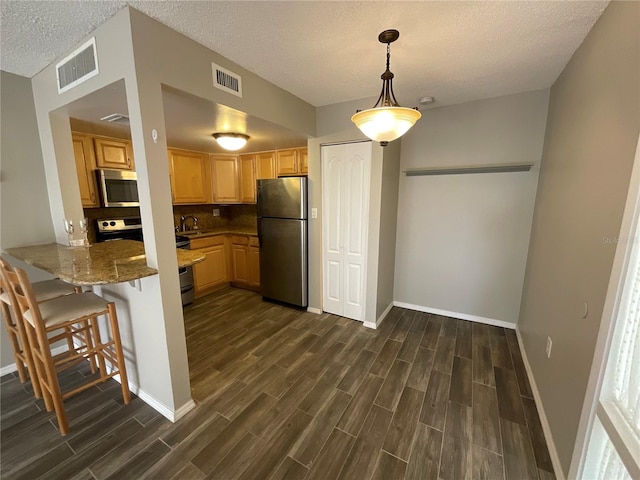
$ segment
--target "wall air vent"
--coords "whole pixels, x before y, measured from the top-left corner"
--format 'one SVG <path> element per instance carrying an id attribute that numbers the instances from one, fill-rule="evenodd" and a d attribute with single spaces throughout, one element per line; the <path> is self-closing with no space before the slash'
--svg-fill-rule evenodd
<path id="1" fill-rule="evenodd" d="M 215 87 L 242 98 L 242 81 L 240 76 L 212 62 L 213 82 Z"/>
<path id="2" fill-rule="evenodd" d="M 106 121 L 111 123 L 115 123 L 127 125 L 130 125 L 130 121 L 128 116 L 123 114 L 115 113 L 100 118 L 101 121 Z"/>
<path id="3" fill-rule="evenodd" d="M 95 37 L 93 37 L 56 65 L 56 70 L 58 86 L 58 93 L 60 94 L 74 87 L 99 73 L 95 40 Z"/>

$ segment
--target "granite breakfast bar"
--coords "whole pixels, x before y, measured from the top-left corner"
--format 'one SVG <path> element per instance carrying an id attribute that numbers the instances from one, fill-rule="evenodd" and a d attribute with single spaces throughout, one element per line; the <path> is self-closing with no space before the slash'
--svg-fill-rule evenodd
<path id="1" fill-rule="evenodd" d="M 70 247 L 56 243 L 9 248 L 4 251 L 8 254 L 28 264 L 52 274 L 64 281 L 77 285 L 99 285 L 133 281 L 142 278 L 158 274 L 157 270 L 147 265 L 143 242 L 131 240 L 116 240 L 107 242 L 93 244 L 89 247 Z M 203 254 L 193 251 L 182 249 L 177 249 L 178 268 L 190 266 L 205 259 Z"/>

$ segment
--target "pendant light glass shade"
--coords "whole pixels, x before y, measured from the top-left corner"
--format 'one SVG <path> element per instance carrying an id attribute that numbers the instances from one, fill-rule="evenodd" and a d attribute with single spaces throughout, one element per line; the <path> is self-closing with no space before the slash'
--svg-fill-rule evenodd
<path id="1" fill-rule="evenodd" d="M 405 134 L 421 117 L 420 112 L 414 109 L 403 107 L 377 107 L 361 111 L 353 115 L 351 119 L 362 132 L 369 138 L 375 141 L 382 142 L 389 142 L 395 140 Z"/>
<path id="2" fill-rule="evenodd" d="M 416 109 L 401 107 L 396 100 L 393 90 L 392 83 L 394 75 L 389 69 L 390 63 L 390 44 L 399 38 L 399 32 L 395 30 L 386 30 L 379 35 L 378 40 L 387 44 L 386 70 L 381 76 L 383 83 L 380 95 L 374 107 L 370 109 L 356 112 L 351 119 L 364 135 L 373 140 L 378 141 L 383 146 L 405 134 L 421 117 L 421 113 Z"/>
<path id="3" fill-rule="evenodd" d="M 250 137 L 246 134 L 234 133 L 225 132 L 227 133 L 215 133 L 212 135 L 221 147 L 227 150 L 233 151 L 238 150 L 245 146 L 247 142 Z"/>

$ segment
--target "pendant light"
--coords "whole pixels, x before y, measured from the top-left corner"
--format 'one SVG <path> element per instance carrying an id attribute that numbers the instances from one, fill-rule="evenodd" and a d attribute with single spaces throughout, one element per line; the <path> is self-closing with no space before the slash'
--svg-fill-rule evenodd
<path id="1" fill-rule="evenodd" d="M 248 135 L 240 133 L 225 132 L 223 133 L 213 133 L 212 135 L 218 144 L 223 148 L 227 150 L 233 151 L 238 150 L 245 146 L 250 137 Z"/>
<path id="2" fill-rule="evenodd" d="M 381 146 L 385 146 L 390 142 L 402 136 L 421 118 L 421 113 L 415 108 L 400 107 L 393 92 L 392 81 L 395 75 L 389 70 L 390 60 L 390 44 L 399 38 L 399 31 L 391 29 L 381 32 L 377 40 L 387 45 L 386 71 L 381 75 L 383 83 L 380 95 L 374 107 L 370 109 L 357 111 L 351 119 L 362 132 L 369 138 L 375 141 L 379 141 Z"/>

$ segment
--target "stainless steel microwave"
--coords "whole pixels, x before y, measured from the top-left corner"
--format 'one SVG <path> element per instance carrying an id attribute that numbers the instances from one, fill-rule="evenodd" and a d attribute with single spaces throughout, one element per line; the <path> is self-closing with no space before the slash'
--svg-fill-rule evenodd
<path id="1" fill-rule="evenodd" d="M 98 183 L 102 201 L 103 207 L 126 207 L 139 206 L 139 199 L 137 185 L 137 177 L 135 172 L 123 170 L 117 170 L 97 169 Z"/>

